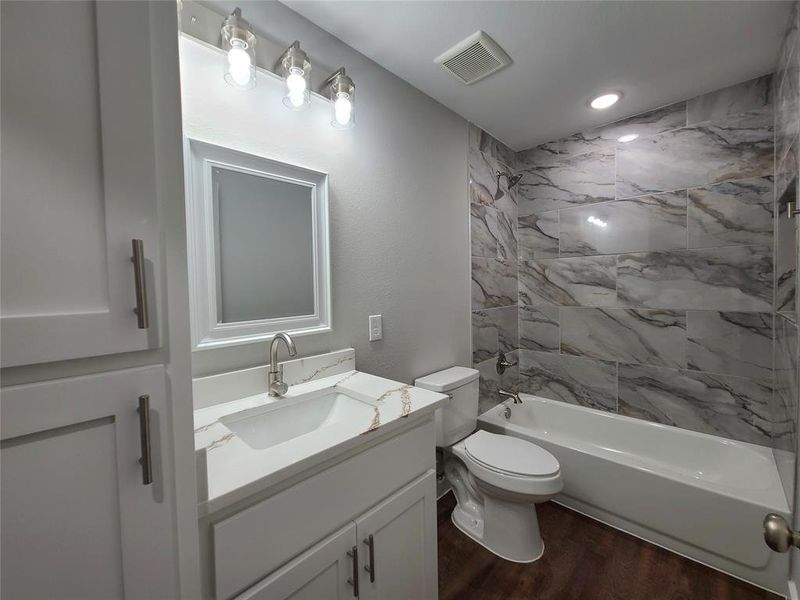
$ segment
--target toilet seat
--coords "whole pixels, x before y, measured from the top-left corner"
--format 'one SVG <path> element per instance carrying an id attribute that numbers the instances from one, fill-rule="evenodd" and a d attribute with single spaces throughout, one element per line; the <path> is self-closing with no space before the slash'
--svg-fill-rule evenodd
<path id="1" fill-rule="evenodd" d="M 522 501 L 527 497 L 528 502 L 536 502 L 535 498 L 555 495 L 560 492 L 563 486 L 559 464 L 556 458 L 544 449 L 530 442 L 509 436 L 479 430 L 449 449 L 462 460 L 479 487 L 490 487 L 496 493 L 514 497 L 516 501 Z M 529 471 L 525 474 L 514 471 Z"/>
<path id="2" fill-rule="evenodd" d="M 510 436 L 491 433 L 484 430 L 479 430 L 464 440 L 465 449 L 468 456 L 486 468 L 501 474 L 506 474 L 518 477 L 546 477 L 554 475 L 559 471 L 559 464 L 557 460 L 551 453 L 537 445 L 522 439 Z"/>

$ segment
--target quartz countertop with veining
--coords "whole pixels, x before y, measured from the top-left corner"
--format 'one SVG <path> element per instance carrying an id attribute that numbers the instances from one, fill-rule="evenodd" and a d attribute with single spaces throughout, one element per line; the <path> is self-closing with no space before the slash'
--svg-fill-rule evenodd
<path id="1" fill-rule="evenodd" d="M 354 370 L 291 385 L 285 397 L 273 398 L 263 392 L 199 409 L 194 412 L 195 448 L 197 454 L 200 495 L 199 514 L 204 516 L 364 444 L 368 444 L 378 436 L 399 428 L 406 422 L 429 414 L 447 401 L 448 396 Z M 324 391 L 344 394 L 366 404 L 372 410 L 365 410 L 345 427 L 332 426 L 262 449 L 253 448 L 225 425 L 224 419 L 232 415 L 257 413 L 295 402 L 303 402 L 302 398 Z"/>

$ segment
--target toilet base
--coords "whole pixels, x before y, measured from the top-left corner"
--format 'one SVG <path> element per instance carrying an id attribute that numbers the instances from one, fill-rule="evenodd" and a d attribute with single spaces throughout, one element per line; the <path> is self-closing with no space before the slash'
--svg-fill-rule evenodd
<path id="1" fill-rule="evenodd" d="M 536 527 L 535 536 L 528 538 L 528 541 L 533 542 L 530 546 L 531 555 L 527 556 L 522 556 L 518 554 L 510 555 L 505 553 L 506 548 L 499 548 L 495 545 L 489 545 L 484 541 L 483 530 L 483 522 L 474 523 L 475 520 L 461 510 L 460 511 L 457 505 L 451 514 L 451 520 L 457 529 L 477 543 L 502 559 L 517 563 L 531 563 L 536 561 L 542 557 L 544 552 L 544 544 L 539 533 L 537 520 Z M 537 554 L 535 550 L 537 546 L 539 549 Z M 512 550 L 518 550 L 518 548 L 512 548 Z M 520 532 L 515 533 L 517 536 Z"/>
<path id="2" fill-rule="evenodd" d="M 499 490 L 476 480 L 458 458 L 452 456 L 446 461 L 445 470 L 456 498 L 457 504 L 451 515 L 454 525 L 462 532 L 499 557 L 513 562 L 528 563 L 538 560 L 544 552 L 544 544 L 541 537 L 534 502 L 521 502 L 518 494 L 504 494 Z"/>

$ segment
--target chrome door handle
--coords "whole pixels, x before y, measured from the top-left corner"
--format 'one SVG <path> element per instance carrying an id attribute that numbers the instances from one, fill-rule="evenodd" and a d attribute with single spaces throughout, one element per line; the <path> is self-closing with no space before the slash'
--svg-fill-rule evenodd
<path id="1" fill-rule="evenodd" d="M 773 551 L 777 552 L 784 553 L 794 546 L 800 548 L 800 533 L 792 530 L 785 518 L 780 515 L 773 513 L 766 514 L 763 524 L 764 528 L 764 539 L 766 543 Z"/>
<path id="2" fill-rule="evenodd" d="M 152 469 L 151 442 L 150 414 L 149 407 L 150 395 L 141 395 L 139 399 L 138 411 L 139 415 L 141 455 L 139 461 L 142 468 L 142 481 L 143 485 L 147 485 L 151 484 L 153 480 Z"/>
<path id="3" fill-rule="evenodd" d="M 352 573 L 352 577 L 347 579 L 347 583 L 353 586 L 353 593 L 354 597 L 359 597 L 359 581 L 358 558 L 358 546 L 353 546 L 351 550 L 347 552 L 347 555 L 352 558 L 353 562 Z"/>
<path id="4" fill-rule="evenodd" d="M 800 214 L 800 209 L 797 208 L 797 204 L 794 202 L 787 202 L 786 217 L 791 220 L 796 215 Z"/>
<path id="5" fill-rule="evenodd" d="M 368 537 L 363 540 L 363 543 L 367 545 L 369 550 L 369 564 L 364 566 L 364 570 L 370 575 L 370 582 L 374 584 L 375 578 L 375 569 L 374 546 L 374 538 L 371 533 Z"/>
<path id="6" fill-rule="evenodd" d="M 134 267 L 136 306 L 133 311 L 137 316 L 137 324 L 139 329 L 149 329 L 149 320 L 145 270 L 145 260 L 143 246 L 143 240 L 139 239 L 132 239 L 132 260 Z"/>

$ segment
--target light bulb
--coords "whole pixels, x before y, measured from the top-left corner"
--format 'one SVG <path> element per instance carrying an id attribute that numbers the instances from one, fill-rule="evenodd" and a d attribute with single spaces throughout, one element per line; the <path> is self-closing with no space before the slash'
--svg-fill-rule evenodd
<path id="1" fill-rule="evenodd" d="M 616 140 L 622 143 L 627 143 L 632 141 L 638 138 L 640 136 L 637 134 L 633 133 L 631 134 L 627 134 L 620 137 Z"/>
<path id="2" fill-rule="evenodd" d="M 345 126 L 349 124 L 352 114 L 352 104 L 349 98 L 345 95 L 340 95 L 336 100 L 334 104 L 334 111 L 335 119 L 339 125 Z"/>
<path id="3" fill-rule="evenodd" d="M 238 40 L 233 40 L 231 48 L 228 53 L 228 72 L 233 82 L 240 86 L 245 87 L 250 83 L 252 75 L 251 70 L 251 58 L 249 54 L 245 49 L 244 43 Z"/>
<path id="4" fill-rule="evenodd" d="M 293 92 L 293 91 L 288 94 L 289 101 L 293 107 L 298 108 L 302 107 L 305 102 L 305 94 L 302 92 Z"/>
<path id="5" fill-rule="evenodd" d="M 286 84 L 290 95 L 297 95 L 302 96 L 306 89 L 306 81 L 301 71 L 294 70 L 286 77 Z"/>

